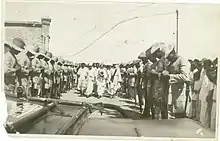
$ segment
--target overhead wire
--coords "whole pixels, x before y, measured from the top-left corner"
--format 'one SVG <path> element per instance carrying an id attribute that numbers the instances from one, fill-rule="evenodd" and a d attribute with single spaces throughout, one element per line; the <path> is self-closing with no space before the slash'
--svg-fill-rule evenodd
<path id="1" fill-rule="evenodd" d="M 138 19 L 143 18 L 148 18 L 156 16 L 170 15 L 176 13 L 174 12 L 171 12 L 167 13 L 154 14 L 147 16 L 138 16 L 124 20 L 119 22 L 110 28 L 110 29 L 103 33 L 91 43 L 79 51 L 74 54 L 70 55 L 67 56 L 75 56 L 79 54 L 90 47 L 97 41 L 107 34 L 112 30 L 114 29 L 121 24 L 129 21 Z"/>
<path id="2" fill-rule="evenodd" d="M 155 4 L 156 3 L 151 3 L 149 4 L 145 5 L 147 4 L 139 6 L 135 8 L 125 11 L 122 13 L 127 12 L 125 13 L 129 12 L 132 12 L 138 10 L 142 8 L 146 8 L 151 6 Z M 116 14 L 121 14 L 122 12 L 118 13 Z"/>
<path id="3" fill-rule="evenodd" d="M 74 56 L 80 53 L 85 50 L 91 46 L 98 40 L 104 36 L 119 25 L 125 22 L 139 18 L 137 17 L 132 17 L 134 18 L 127 19 L 120 22 L 111 27 L 111 28 L 102 34 L 91 43 L 87 46 L 81 50 L 76 53 L 70 56 Z"/>

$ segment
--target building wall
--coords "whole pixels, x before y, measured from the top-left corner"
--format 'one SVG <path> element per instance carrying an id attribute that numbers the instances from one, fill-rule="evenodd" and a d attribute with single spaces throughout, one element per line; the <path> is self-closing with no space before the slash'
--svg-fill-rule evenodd
<path id="1" fill-rule="evenodd" d="M 42 17 L 41 22 L 31 21 L 26 22 L 22 21 L 12 22 L 5 22 L 5 40 L 9 42 L 12 42 L 12 39 L 15 38 L 19 38 L 23 39 L 27 46 L 28 45 L 36 45 L 40 47 L 45 48 L 48 52 L 49 46 L 49 40 L 50 36 L 49 35 L 49 31 L 51 19 L 49 18 L 43 18 Z"/>
<path id="2" fill-rule="evenodd" d="M 23 39 L 27 46 L 28 45 L 37 45 L 41 47 L 42 47 L 41 32 L 41 28 L 31 27 L 16 27 L 18 26 L 10 27 L 12 26 L 8 27 L 6 25 L 5 30 L 5 40 L 10 41 L 8 42 L 12 42 L 13 37 L 14 38 L 18 38 L 18 37 Z"/>

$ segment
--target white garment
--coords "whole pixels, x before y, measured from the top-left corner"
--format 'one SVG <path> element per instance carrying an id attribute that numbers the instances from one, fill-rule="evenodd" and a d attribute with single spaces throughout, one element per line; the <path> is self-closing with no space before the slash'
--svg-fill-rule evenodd
<path id="1" fill-rule="evenodd" d="M 115 75 L 113 79 L 113 94 L 117 93 L 116 92 L 121 86 L 120 87 L 120 82 L 122 82 L 121 73 L 119 68 L 117 68 L 116 71 Z"/>
<path id="2" fill-rule="evenodd" d="M 97 80 L 97 92 L 99 96 L 102 96 L 104 94 L 106 86 L 106 82 L 105 84 L 106 80 L 105 82 L 105 77 L 100 77 L 102 76 L 98 75 Z M 98 70 L 101 71 L 103 70 Z"/>
<path id="3" fill-rule="evenodd" d="M 208 127 L 209 122 L 208 119 L 209 118 L 208 115 L 209 117 L 208 112 L 208 101 L 207 103 L 206 98 L 210 90 L 211 91 L 213 88 L 214 90 L 214 84 L 210 81 L 209 80 L 206 74 L 205 73 L 203 80 L 202 85 L 199 96 L 199 100 L 201 101 L 201 108 L 200 117 L 200 121 L 203 126 Z"/>
<path id="4" fill-rule="evenodd" d="M 112 75 L 111 70 L 107 70 L 107 83 L 111 81 L 111 79 Z"/>
<path id="5" fill-rule="evenodd" d="M 93 90 L 93 86 L 94 76 L 94 72 L 92 69 L 88 71 L 87 80 L 87 88 L 85 94 L 87 95 L 91 95 Z"/>
<path id="6" fill-rule="evenodd" d="M 84 67 L 86 68 L 80 68 L 77 74 L 79 75 L 78 84 L 78 89 L 81 90 L 85 90 L 86 88 L 86 83 L 87 85 L 86 81 L 88 73 L 88 68 Z"/>
<path id="7" fill-rule="evenodd" d="M 216 96 L 217 92 L 217 87 L 215 84 L 214 88 L 213 97 L 213 102 L 211 114 L 211 122 L 210 127 L 212 130 L 216 130 L 216 111 L 217 113 L 216 108 L 216 104 L 217 94 Z"/>

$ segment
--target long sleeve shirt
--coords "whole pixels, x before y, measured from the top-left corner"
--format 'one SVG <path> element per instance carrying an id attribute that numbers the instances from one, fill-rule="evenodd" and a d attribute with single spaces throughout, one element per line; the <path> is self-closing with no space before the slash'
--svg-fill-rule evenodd
<path id="1" fill-rule="evenodd" d="M 26 76 L 28 75 L 31 67 L 31 62 L 27 55 L 26 56 L 26 52 L 23 52 L 19 53 L 16 57 L 19 65 L 20 63 L 21 66 L 21 73 L 22 71 L 21 76 L 21 77 Z"/>
<path id="2" fill-rule="evenodd" d="M 172 84 L 177 83 L 181 83 L 188 82 L 189 80 L 190 65 L 188 61 L 181 57 L 178 57 L 178 58 L 175 62 L 168 66 L 167 70 L 169 71 L 170 75 L 170 83 Z"/>
<path id="3" fill-rule="evenodd" d="M 41 70 L 41 62 L 40 61 L 36 56 L 32 61 L 31 65 L 33 70 L 33 74 L 36 75 L 40 74 Z"/>
<path id="4" fill-rule="evenodd" d="M 14 75 L 15 76 L 16 69 L 15 68 L 16 62 L 16 58 L 9 52 L 7 52 L 4 56 L 4 73 L 10 75 Z"/>

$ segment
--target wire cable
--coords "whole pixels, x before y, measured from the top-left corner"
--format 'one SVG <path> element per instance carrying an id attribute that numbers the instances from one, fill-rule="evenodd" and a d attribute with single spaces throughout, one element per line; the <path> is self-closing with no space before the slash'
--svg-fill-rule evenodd
<path id="1" fill-rule="evenodd" d="M 75 53 L 76 54 L 68 55 L 69 56 L 75 56 L 79 54 L 90 47 L 97 41 L 107 34 L 112 30 L 114 29 L 121 24 L 129 21 L 138 19 L 143 18 L 148 18 L 156 16 L 170 15 L 175 13 L 176 12 L 171 12 L 169 13 L 155 14 L 147 16 L 139 16 L 127 19 L 119 22 L 113 26 L 108 30 L 102 34 L 91 43 L 85 47 L 81 50 Z"/>
<path id="2" fill-rule="evenodd" d="M 107 31 L 102 34 L 91 43 L 87 46 L 81 50 L 76 53 L 70 56 L 74 56 L 89 48 L 91 46 L 98 40 L 104 36 L 112 30 L 121 24 L 131 20 L 137 19 L 139 17 L 132 17 L 134 18 L 127 19 L 120 22 L 116 24 Z"/>

